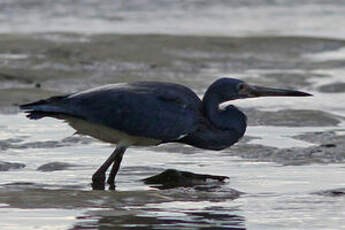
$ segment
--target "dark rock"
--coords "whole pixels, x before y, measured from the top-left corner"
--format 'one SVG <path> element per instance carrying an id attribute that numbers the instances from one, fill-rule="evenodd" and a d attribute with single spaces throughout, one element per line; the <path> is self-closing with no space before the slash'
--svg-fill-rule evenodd
<path id="1" fill-rule="evenodd" d="M 228 177 L 224 176 L 218 176 L 203 174 L 197 174 L 185 171 L 180 171 L 173 169 L 169 169 L 157 175 L 144 179 L 143 180 L 145 184 L 156 185 L 158 186 L 153 186 L 160 189 L 166 189 L 180 187 L 192 187 L 196 185 L 208 184 L 207 180 L 214 180 L 218 182 L 224 182 L 224 180 L 229 179 Z"/>
<path id="2" fill-rule="evenodd" d="M 53 162 L 45 164 L 37 168 L 38 171 L 48 172 L 52 171 L 65 170 L 70 168 L 73 167 L 77 166 L 77 165 L 61 162 Z"/>
<path id="3" fill-rule="evenodd" d="M 25 166 L 25 164 L 19 163 L 12 163 L 8 162 L 0 161 L 0 171 L 7 171 L 13 169 L 17 169 L 24 168 Z"/>

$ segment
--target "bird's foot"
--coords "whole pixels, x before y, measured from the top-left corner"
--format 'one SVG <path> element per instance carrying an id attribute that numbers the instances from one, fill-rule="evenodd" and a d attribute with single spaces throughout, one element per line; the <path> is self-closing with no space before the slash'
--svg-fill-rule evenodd
<path id="1" fill-rule="evenodd" d="M 115 190 L 115 177 L 114 177 L 110 174 L 107 180 L 107 182 L 109 185 L 109 190 Z"/>
<path id="2" fill-rule="evenodd" d="M 105 173 L 95 173 L 92 177 L 92 186 L 93 190 L 104 190 L 105 188 L 105 177 L 106 179 Z"/>
<path id="3" fill-rule="evenodd" d="M 115 190 L 116 187 L 115 184 L 109 184 L 109 190 Z"/>
<path id="4" fill-rule="evenodd" d="M 105 190 L 105 184 L 104 183 L 92 182 L 92 189 L 95 190 Z"/>

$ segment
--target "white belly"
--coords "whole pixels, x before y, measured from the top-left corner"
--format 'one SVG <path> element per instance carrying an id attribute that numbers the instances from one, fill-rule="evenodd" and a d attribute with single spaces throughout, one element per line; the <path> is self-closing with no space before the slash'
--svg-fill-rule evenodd
<path id="1" fill-rule="evenodd" d="M 162 142 L 160 140 L 143 137 L 129 135 L 125 133 L 105 126 L 92 123 L 88 122 L 84 120 L 73 117 L 67 116 L 63 116 L 63 119 L 68 122 L 70 126 L 76 130 L 78 134 L 91 136 L 102 141 L 114 144 L 120 144 L 124 146 L 136 145 L 141 146 L 146 146 L 157 145 Z"/>

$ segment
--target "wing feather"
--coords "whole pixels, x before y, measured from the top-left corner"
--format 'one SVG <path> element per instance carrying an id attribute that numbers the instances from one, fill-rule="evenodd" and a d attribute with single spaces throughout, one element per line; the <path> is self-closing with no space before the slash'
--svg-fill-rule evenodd
<path id="1" fill-rule="evenodd" d="M 165 83 L 152 83 L 118 84 L 108 85 L 74 94 L 64 97 L 58 102 L 54 101 L 54 113 L 61 110 L 61 113 L 78 117 L 90 122 L 106 126 L 126 133 L 130 135 L 152 138 L 163 141 L 171 141 L 176 140 L 196 130 L 199 123 L 199 109 L 201 105 L 200 99 L 189 89 L 181 85 Z M 47 112 L 47 105 L 45 103 L 43 112 Z M 39 105 L 31 110 L 39 111 Z"/>

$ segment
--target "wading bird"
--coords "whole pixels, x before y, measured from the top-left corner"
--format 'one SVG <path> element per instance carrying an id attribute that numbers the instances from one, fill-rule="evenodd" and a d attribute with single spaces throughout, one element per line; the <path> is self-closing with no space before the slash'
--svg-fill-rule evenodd
<path id="1" fill-rule="evenodd" d="M 64 120 L 80 134 L 87 135 L 103 141 L 117 145 L 115 150 L 99 169 L 95 172 L 92 178 L 94 188 L 104 189 L 107 169 L 112 166 L 107 182 L 110 186 L 114 186 L 115 178 L 120 166 L 124 152 L 130 146 L 135 145 L 142 146 L 157 145 L 171 142 L 184 143 L 195 147 L 212 150 L 221 150 L 234 144 L 244 135 L 246 128 L 246 115 L 233 105 L 229 105 L 224 108 L 220 109 L 220 104 L 231 100 L 267 96 L 312 96 L 304 92 L 289 90 L 268 88 L 250 85 L 241 80 L 230 78 L 220 78 L 209 86 L 202 100 L 190 89 L 182 85 L 172 83 L 156 82 L 142 82 L 111 84 L 67 95 L 54 97 L 23 105 L 19 107 L 26 111 L 28 119 L 39 119 L 45 117 L 51 117 Z"/>

